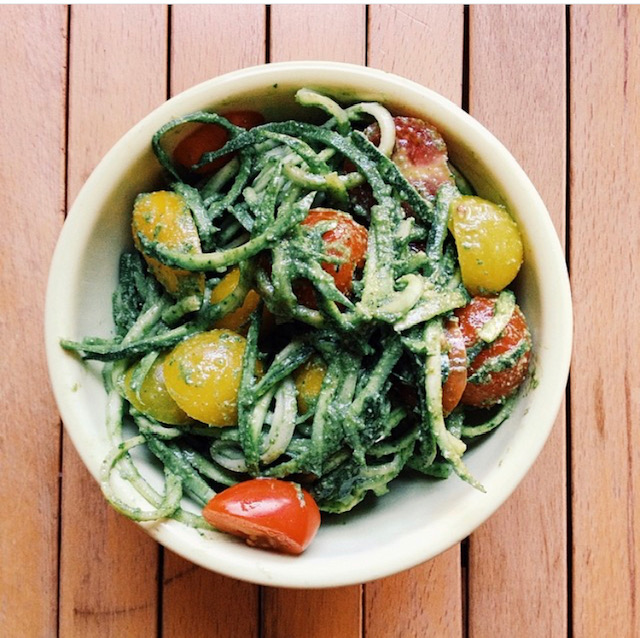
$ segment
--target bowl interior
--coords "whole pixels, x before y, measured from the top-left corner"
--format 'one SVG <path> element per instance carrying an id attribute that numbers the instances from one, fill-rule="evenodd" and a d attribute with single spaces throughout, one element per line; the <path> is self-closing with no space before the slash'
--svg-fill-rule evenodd
<path id="1" fill-rule="evenodd" d="M 530 323 L 535 351 L 533 361 L 535 382 L 526 387 L 510 420 L 465 453 L 465 461 L 488 492 L 483 494 L 454 477 L 442 482 L 420 478 L 395 480 L 388 494 L 339 517 L 324 517 L 320 532 L 311 547 L 301 557 L 293 558 L 251 549 L 221 533 L 202 534 L 171 521 L 144 526 L 159 542 L 195 563 L 230 576 L 264 584 L 297 587 L 327 587 L 362 582 L 391 574 L 429 559 L 466 537 L 500 506 L 525 475 L 544 445 L 560 405 L 567 377 L 571 343 L 571 301 L 563 254 L 545 207 L 530 181 L 507 150 L 483 127 L 449 101 L 423 87 L 393 75 L 363 67 L 321 62 L 271 64 L 233 73 L 205 82 L 166 102 L 129 131 L 104 158 L 84 186 L 69 213 L 52 262 L 46 306 L 46 346 L 53 388 L 66 429 L 89 471 L 95 476 L 110 446 L 105 427 L 105 398 L 99 364 L 84 364 L 58 346 L 59 339 L 112 335 L 111 296 L 116 284 L 119 255 L 131 245 L 130 214 L 135 195 L 161 185 L 161 171 L 150 149 L 150 138 L 158 128 L 173 117 L 200 109 L 259 108 L 268 119 L 310 118 L 310 111 L 296 105 L 292 95 L 302 86 L 317 89 L 342 100 L 374 100 L 384 102 L 393 112 L 420 116 L 436 124 L 446 140 L 451 160 L 470 180 L 480 194 L 506 205 L 520 226 L 525 242 L 525 262 L 516 284 L 518 299 Z"/>

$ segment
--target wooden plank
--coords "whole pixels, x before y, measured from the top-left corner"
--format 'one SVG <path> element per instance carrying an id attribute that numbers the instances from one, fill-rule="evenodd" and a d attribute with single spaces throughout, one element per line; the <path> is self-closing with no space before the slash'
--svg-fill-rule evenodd
<path id="1" fill-rule="evenodd" d="M 446 552 L 420 566 L 365 585 L 365 636 L 392 638 L 404 638 L 408 636 L 462 636 L 463 626 L 463 587 L 459 546 L 455 546 Z"/>
<path id="2" fill-rule="evenodd" d="M 326 60 L 365 64 L 366 14 L 364 5 L 273 5 L 271 9 L 270 62 L 304 59 Z M 263 588 L 263 638 L 279 638 L 283 636 L 303 636 L 311 638 L 331 638 L 338 635 L 342 638 L 353 638 L 361 636 L 361 585 L 325 590 L 295 590 L 267 587 Z"/>
<path id="3" fill-rule="evenodd" d="M 257 5 L 241 5 L 191 6 L 177 5 L 172 8 L 171 31 L 171 93 L 174 94 L 200 82 L 223 73 L 264 62 L 266 32 L 265 7 Z M 162 628 L 165 635 L 216 638 L 247 638 L 258 635 L 260 588 L 197 567 L 170 551 L 165 551 L 164 558 Z"/>
<path id="4" fill-rule="evenodd" d="M 259 635 L 259 607 L 260 587 L 249 584 L 208 571 L 191 563 L 165 549 L 164 556 L 162 614 L 162 635 L 171 636 L 188 636 L 192 638 L 250 638 Z"/>
<path id="5" fill-rule="evenodd" d="M 57 624 L 57 596 L 60 421 L 49 386 L 42 340 L 45 286 L 52 251 L 63 220 L 64 198 L 64 131 L 60 126 L 65 114 L 66 79 L 65 75 L 67 16 L 66 7 L 44 6 L 1 6 L 0 11 L 0 59 L 5 61 L 0 92 L 0 134 L 4 142 L 0 147 L 0 189 L 4 196 L 0 215 L 3 231 L 0 235 L 0 335 L 5 373 L 0 384 L 0 469 L 0 499 L 3 505 L 0 527 L 0 625 L 5 636 L 38 636 L 55 635 Z"/>
<path id="6" fill-rule="evenodd" d="M 398 74 L 434 90 L 460 105 L 462 97 L 464 20 L 463 6 L 449 5 L 393 5 L 372 5 L 369 10 L 368 65 Z"/>
<path id="7" fill-rule="evenodd" d="M 299 590 L 267 587 L 263 588 L 263 611 L 262 638 L 304 637 L 309 638 L 353 638 L 361 636 L 361 586 L 348 586 L 331 589 L 313 589 Z"/>
<path id="8" fill-rule="evenodd" d="M 564 238 L 565 220 L 566 131 L 565 8 L 560 6 L 472 6 L 470 12 L 469 110 L 471 114 L 488 127 L 511 151 L 531 178 L 547 205 L 560 238 Z M 561 411 L 547 445 L 531 472 L 507 503 L 471 537 L 469 552 L 469 633 L 474 636 L 508 636 L 517 626 L 522 636 L 558 636 L 567 634 L 567 555 L 565 418 Z"/>
<path id="9" fill-rule="evenodd" d="M 571 233 L 570 254 L 574 304 L 575 331 L 571 397 L 571 443 L 573 510 L 573 633 L 577 636 L 640 636 L 640 457 L 640 369 L 635 358 L 640 350 L 640 331 L 637 326 L 640 292 L 640 227 L 637 203 L 640 196 L 640 167 L 637 154 L 637 142 L 640 129 L 640 7 L 634 6 L 570 7 L 570 107 L 571 119 L 570 152 Z"/>
<path id="10" fill-rule="evenodd" d="M 275 4 L 271 7 L 270 62 L 278 62 L 294 60 L 324 60 L 365 64 L 365 32 L 366 12 L 365 5 L 297 4 L 285 5 Z"/>
<path id="11" fill-rule="evenodd" d="M 462 6 L 391 5 L 371 5 L 370 11 L 368 64 L 406 77 L 439 92 L 460 105 L 462 98 L 464 18 Z M 463 634 L 463 610 L 460 549 L 456 546 L 433 560 L 398 575 L 367 584 L 365 588 L 365 635 L 396 637 L 429 635 L 440 636 L 454 636 Z M 421 51 L 418 64 L 415 51 Z"/>
<path id="12" fill-rule="evenodd" d="M 264 5 L 176 5 L 172 7 L 170 64 L 171 74 L 171 93 L 175 94 L 195 84 L 224 73 L 266 62 L 266 9 Z"/>
<path id="13" fill-rule="evenodd" d="M 79 6 L 71 7 L 69 98 L 68 198 L 71 202 L 85 179 L 102 156 L 119 136 L 166 97 L 166 38 L 167 9 L 159 6 Z M 105 502 L 97 485 L 82 464 L 65 436 L 63 475 L 60 623 L 60 636 L 155 636 L 157 623 L 157 595 L 158 545 L 133 524 L 117 514 Z"/>

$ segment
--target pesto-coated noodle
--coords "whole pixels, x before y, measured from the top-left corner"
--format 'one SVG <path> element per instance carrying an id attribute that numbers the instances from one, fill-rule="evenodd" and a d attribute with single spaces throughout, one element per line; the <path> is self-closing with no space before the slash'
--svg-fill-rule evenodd
<path id="1" fill-rule="evenodd" d="M 470 185 L 448 161 L 443 142 L 431 131 L 435 161 L 423 160 L 429 189 L 438 171 L 444 171 L 430 193 L 404 170 L 396 118 L 381 104 L 362 102 L 343 107 L 332 98 L 304 88 L 296 94 L 300 105 L 324 112 L 328 119 L 322 126 L 299 121 L 269 122 L 245 130 L 218 113 L 198 112 L 170 121 L 153 136 L 152 147 L 167 176 L 167 192 L 177 196 L 191 216 L 194 241 L 165 236 L 167 221 L 150 221 L 150 216 L 132 224 L 136 250 L 121 256 L 119 284 L 112 301 L 116 335 L 111 339 L 62 340 L 62 346 L 87 359 L 104 360 L 109 406 L 108 425 L 113 448 L 103 465 L 101 478 L 105 494 L 118 510 L 137 521 L 170 517 L 205 528 L 204 521 L 184 508 L 185 496 L 201 507 L 220 489 L 252 477 L 269 476 L 303 482 L 324 511 L 340 513 L 351 509 L 371 493 L 381 496 L 402 471 L 442 478 L 453 472 L 478 489 L 484 489 L 464 465 L 465 441 L 488 433 L 508 418 L 514 402 L 512 389 L 491 408 L 461 404 L 445 415 L 442 397 L 454 375 L 445 325 L 471 298 L 460 271 L 449 215 L 451 205 L 470 193 Z M 173 381 L 164 362 L 164 375 L 149 392 L 159 354 L 171 356 L 194 336 L 214 332 L 224 346 L 230 332 L 229 324 L 242 342 L 242 363 L 234 372 L 237 400 L 230 423 L 192 418 L 171 384 L 180 382 L 196 391 L 195 368 Z M 195 166 L 179 166 L 166 144 L 167 134 L 195 124 L 222 126 L 228 140 L 220 147 L 204 151 Z M 515 309 L 515 294 L 505 289 L 497 298 L 494 316 L 489 318 L 465 356 L 470 361 L 505 333 Z M 131 452 L 140 446 L 165 469 L 165 492 L 152 488 Z M 126 503 L 114 487 L 114 471 L 127 480 L 150 506 L 146 510 Z M 186 414 L 184 422 L 165 420 L 161 402 L 177 402 Z M 470 377 L 478 380 L 507 366 L 499 355 Z M 510 355 L 513 362 L 530 349 L 529 333 Z M 211 175 L 200 170 L 222 156 L 229 160 Z M 356 243 L 326 240 L 343 232 L 342 223 Z M 221 286 L 236 270 L 236 286 L 222 294 Z M 324 211 L 312 225 L 312 211 Z M 223 379 L 211 392 L 222 391 Z"/>

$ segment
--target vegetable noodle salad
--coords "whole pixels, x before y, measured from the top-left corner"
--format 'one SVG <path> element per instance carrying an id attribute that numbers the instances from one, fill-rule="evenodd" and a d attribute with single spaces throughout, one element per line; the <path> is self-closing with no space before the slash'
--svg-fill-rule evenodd
<path id="1" fill-rule="evenodd" d="M 102 487 L 109 501 L 122 513 L 140 522 L 171 517 L 198 528 L 214 527 L 245 538 L 248 543 L 296 554 L 302 552 L 316 532 L 321 512 L 346 513 L 370 494 L 381 496 L 401 472 L 444 478 L 452 473 L 484 492 L 462 459 L 469 441 L 498 427 L 510 415 L 517 391 L 527 376 L 532 344 L 526 321 L 509 287 L 524 260 L 522 242 L 517 225 L 504 207 L 479 197 L 448 159 L 445 141 L 432 125 L 414 117 L 393 116 L 382 104 L 363 102 L 344 107 L 325 95 L 303 87 L 295 94 L 298 103 L 326 116 L 322 126 L 294 120 L 267 123 L 258 111 L 196 112 L 168 122 L 153 136 L 152 147 L 167 176 L 167 189 L 138 195 L 132 211 L 133 250 L 121 255 L 119 282 L 112 299 L 116 336 L 61 342 L 84 358 L 104 361 L 104 380 L 108 398 L 107 423 L 114 447 L 102 467 Z M 158 492 L 138 470 L 132 448 L 145 447 L 164 468 L 165 486 Z M 262 517 L 250 513 L 276 494 L 302 517 L 296 533 L 287 527 L 288 516 Z M 130 482 L 149 504 L 145 510 L 127 503 L 115 492 L 114 471 Z M 185 495 L 197 504 L 204 518 L 186 506 Z"/>

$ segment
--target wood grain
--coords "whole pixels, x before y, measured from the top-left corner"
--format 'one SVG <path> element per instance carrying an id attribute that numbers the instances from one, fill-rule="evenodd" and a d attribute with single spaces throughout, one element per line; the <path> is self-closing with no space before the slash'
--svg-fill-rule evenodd
<path id="1" fill-rule="evenodd" d="M 461 103 L 463 85 L 464 15 L 463 6 L 447 5 L 404 5 L 400 4 L 384 5 L 371 5 L 369 12 L 368 65 L 398 74 L 419 83 L 440 93 L 457 104 Z"/>
<path id="2" fill-rule="evenodd" d="M 357 638 L 362 635 L 361 600 L 361 586 L 349 586 L 330 589 L 315 589 L 301 590 L 267 587 L 263 587 L 263 605 L 262 638 L 297 638 L 303 636 L 307 638 Z"/>
<path id="3" fill-rule="evenodd" d="M 49 386 L 42 340 L 45 289 L 49 262 L 63 218 L 64 200 L 64 126 L 67 11 L 64 7 L 2 6 L 0 10 L 0 59 L 5 61 L 0 89 L 0 190 L 3 194 L 2 217 L 3 231 L 0 235 L 0 335 L 4 373 L 0 386 L 0 500 L 4 506 L 0 520 L 0 627 L 4 636 L 50 636 L 57 624 L 58 529 L 60 424 Z"/>
<path id="4" fill-rule="evenodd" d="M 401 638 L 429 636 L 462 636 L 464 623 L 463 618 L 464 595 L 459 546 L 455 546 L 439 556 L 417 567 L 365 585 L 365 636 L 392 638 Z"/>
<path id="5" fill-rule="evenodd" d="M 157 6 L 73 6 L 71 12 L 69 95 L 68 199 L 72 201 L 81 185 L 102 156 L 128 128 L 166 98 L 166 73 L 167 9 Z M 60 636 L 155 636 L 157 623 L 158 545 L 133 524 L 116 513 L 104 500 L 97 485 L 84 468 L 66 436 L 63 452 L 63 491 L 61 557 Z"/>
<path id="6" fill-rule="evenodd" d="M 637 325 L 640 294 L 640 220 L 637 203 L 640 197 L 640 166 L 637 155 L 637 142 L 640 131 L 640 8 L 636 6 L 570 7 L 571 159 L 570 262 L 574 300 L 575 340 L 571 386 L 571 422 L 573 566 L 573 631 L 576 636 L 640 636 L 640 438 L 640 369 L 636 363 L 640 345 L 640 332 Z"/>
<path id="7" fill-rule="evenodd" d="M 171 8 L 170 88 L 173 95 L 198 83 L 224 73 L 266 62 L 266 7 L 262 5 L 241 5 L 176 5 Z"/>
<path id="8" fill-rule="evenodd" d="M 223 73 L 265 62 L 266 8 L 258 5 L 244 5 L 188 6 L 177 5 L 172 8 L 170 43 L 171 95 Z M 248 638 L 258 636 L 260 588 L 199 568 L 169 551 L 164 551 L 164 562 L 162 608 L 162 629 L 165 635 L 216 638 Z"/>
<path id="9" fill-rule="evenodd" d="M 566 99 L 565 12 L 562 6 L 473 6 L 470 11 L 469 109 L 471 114 L 488 127 L 511 151 L 535 184 L 547 205 L 560 238 L 565 239 L 566 139 L 565 133 Z M 567 548 L 565 419 L 561 413 L 543 453 L 517 491 L 495 515 L 471 537 L 469 552 L 469 635 L 474 636 L 511 636 L 516 626 L 520 636 L 558 636 L 567 634 Z"/>
<path id="10" fill-rule="evenodd" d="M 162 597 L 162 635 L 171 636 L 187 636 L 191 638 L 250 638 L 259 636 L 259 605 L 260 587 L 229 578 L 201 568 L 185 560 L 168 550 L 164 550 L 163 592 Z"/>
<path id="11" fill-rule="evenodd" d="M 271 8 L 270 51 L 269 62 L 278 62 L 297 60 L 322 60 L 363 64 L 365 60 L 366 18 L 365 5 L 347 4 L 340 5 L 320 4 L 273 4 Z"/>
<path id="12" fill-rule="evenodd" d="M 406 77 L 439 92 L 458 104 L 462 101 L 464 18 L 462 6 L 392 5 L 372 5 L 369 10 L 368 65 Z M 390 637 L 427 636 L 460 636 L 463 630 L 463 587 L 459 547 L 454 547 L 431 561 L 395 576 L 365 585 L 365 635 Z M 418 64 L 415 51 L 421 51 Z"/>

